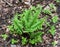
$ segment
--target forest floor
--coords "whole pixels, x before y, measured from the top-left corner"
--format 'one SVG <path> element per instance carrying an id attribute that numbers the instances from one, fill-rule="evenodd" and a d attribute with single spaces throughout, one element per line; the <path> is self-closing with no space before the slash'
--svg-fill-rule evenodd
<path id="1" fill-rule="evenodd" d="M 40 4 L 45 7 L 43 8 L 45 8 L 51 3 L 53 3 L 57 8 L 56 13 L 53 14 L 58 14 L 59 19 L 57 23 L 56 24 L 56 33 L 54 37 L 52 39 L 50 38 L 49 37 L 50 35 L 47 36 L 46 34 L 44 35 L 45 37 L 46 38 L 45 43 L 44 41 L 41 45 L 40 43 L 36 45 L 32 45 L 34 46 L 27 44 L 29 45 L 24 46 L 18 45 L 12 45 L 8 43 L 10 42 L 5 41 L 4 42 L 0 36 L 0 47 L 60 47 L 60 3 L 56 3 L 55 0 L 46 0 L 40 1 L 42 0 L 37 0 L 27 1 L 27 4 L 26 1 L 22 0 L 24 1 L 14 0 L 0 0 L 0 34 L 2 34 L 6 32 L 8 32 L 7 25 L 9 25 L 11 22 L 11 20 L 16 12 L 19 13 L 21 13 L 23 8 L 25 9 L 30 7 L 33 6 L 37 6 L 35 5 Z M 54 46 L 52 46 L 52 45 L 47 43 L 46 41 L 50 42 L 48 41 L 53 40 L 57 42 L 58 43 Z M 47 41 L 48 38 L 50 39 L 48 40 Z"/>

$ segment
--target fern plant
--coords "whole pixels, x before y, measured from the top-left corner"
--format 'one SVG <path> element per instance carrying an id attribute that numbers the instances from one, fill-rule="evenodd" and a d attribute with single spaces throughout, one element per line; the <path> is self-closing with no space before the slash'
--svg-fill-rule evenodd
<path id="1" fill-rule="evenodd" d="M 42 33 L 43 27 L 43 25 L 46 24 L 48 24 L 45 26 L 49 25 L 50 27 L 50 25 L 47 21 L 47 17 L 46 16 L 42 18 L 39 18 L 39 17 L 41 13 L 42 12 L 49 15 L 53 13 L 49 10 L 44 10 L 41 8 L 43 7 L 38 5 L 37 7 L 33 7 L 27 10 L 27 9 L 24 10 L 22 14 L 18 14 L 17 12 L 12 20 L 12 24 L 8 26 L 9 31 L 10 29 L 10 34 L 16 34 L 20 36 L 21 36 L 21 38 L 22 42 L 21 40 L 23 46 L 24 45 L 27 43 L 35 44 L 39 42 L 42 42 L 42 36 L 44 33 L 43 31 Z M 53 36 L 55 33 L 55 27 L 54 29 L 53 25 L 49 31 Z M 52 18 L 52 19 L 54 23 L 58 20 L 56 18 Z M 24 35 L 28 34 L 29 38 L 26 38 L 28 37 Z M 15 40 L 13 43 L 14 45 Z M 54 21 L 54 19 L 55 19 L 55 20 Z"/>
<path id="2" fill-rule="evenodd" d="M 24 14 L 16 14 L 12 21 L 12 24 L 9 26 L 8 27 L 12 35 L 13 34 L 18 34 L 22 36 L 23 33 L 28 33 L 30 38 L 29 39 L 29 43 L 30 43 L 34 44 L 38 42 L 41 42 L 42 38 L 41 40 L 41 37 L 43 33 L 44 32 L 38 31 L 40 32 L 36 31 L 39 29 L 40 30 L 41 29 L 43 24 L 44 24 L 45 20 L 44 18 L 46 17 L 39 19 L 38 20 L 38 16 L 41 14 L 42 8 L 42 6 L 38 7 L 40 6 L 37 7 L 36 8 L 34 7 L 30 8 L 32 9 L 26 10 L 22 13 Z M 26 39 L 25 38 L 24 36 L 22 39 L 23 40 L 25 40 L 24 43 L 22 40 L 22 44 L 25 44 Z M 33 42 L 30 41 L 33 41 L 34 39 L 34 43 Z M 32 36 L 31 37 L 31 35 L 32 35 Z"/>

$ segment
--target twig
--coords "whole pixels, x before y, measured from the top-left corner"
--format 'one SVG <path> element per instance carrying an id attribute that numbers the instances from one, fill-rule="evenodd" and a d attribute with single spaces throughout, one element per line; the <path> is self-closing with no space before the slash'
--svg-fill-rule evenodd
<path id="1" fill-rule="evenodd" d="M 13 6 L 13 5 L 5 0 L 3 1 L 6 2 L 9 6 Z"/>

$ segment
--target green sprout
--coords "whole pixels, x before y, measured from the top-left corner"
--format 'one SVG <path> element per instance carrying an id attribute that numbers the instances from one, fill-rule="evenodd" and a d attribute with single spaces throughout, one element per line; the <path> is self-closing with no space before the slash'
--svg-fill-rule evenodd
<path id="1" fill-rule="evenodd" d="M 43 12 L 44 13 L 49 15 L 53 14 L 50 12 L 52 11 L 48 9 L 44 9 Z"/>
<path id="2" fill-rule="evenodd" d="M 18 42 L 18 40 L 12 39 L 11 40 L 11 44 L 14 44 Z"/>
<path id="3" fill-rule="evenodd" d="M 56 23 L 58 20 L 58 16 L 53 16 L 52 19 L 53 23 Z"/>
<path id="4" fill-rule="evenodd" d="M 0 35 L 3 37 L 3 40 L 7 40 L 5 39 L 9 36 L 5 34 Z"/>
<path id="5" fill-rule="evenodd" d="M 55 11 L 56 11 L 56 8 L 54 4 L 52 3 L 49 4 L 50 8 L 51 9 Z"/>
<path id="6" fill-rule="evenodd" d="M 54 36 L 56 31 L 54 26 L 51 26 L 51 29 L 48 31 Z"/>
<path id="7" fill-rule="evenodd" d="M 22 45 L 25 45 L 27 43 L 27 39 L 24 37 L 22 37 Z"/>
<path id="8" fill-rule="evenodd" d="M 54 46 L 56 46 L 57 42 L 55 41 L 53 41 L 52 44 Z"/>

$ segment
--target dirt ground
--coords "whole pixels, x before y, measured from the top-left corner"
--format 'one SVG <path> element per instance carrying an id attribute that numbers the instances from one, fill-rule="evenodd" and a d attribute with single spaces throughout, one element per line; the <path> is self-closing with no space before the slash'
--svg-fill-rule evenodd
<path id="1" fill-rule="evenodd" d="M 56 23 L 56 33 L 55 36 L 52 39 L 51 38 L 49 38 L 50 35 L 47 36 L 45 33 L 44 37 L 46 38 L 46 40 L 49 42 L 48 44 L 46 41 L 41 44 L 40 43 L 37 44 L 32 46 L 32 45 L 29 44 L 25 46 L 22 46 L 19 43 L 18 45 L 12 45 L 10 44 L 10 41 L 7 42 L 7 41 L 3 41 L 2 38 L 0 37 L 0 47 L 60 47 L 60 3 L 56 3 L 55 0 L 44 0 L 42 1 L 42 0 L 0 0 L 0 34 L 7 33 L 9 32 L 7 28 L 7 25 L 11 24 L 11 20 L 16 12 L 18 13 L 21 13 L 23 8 L 26 9 L 30 7 L 33 5 L 33 6 L 36 6 L 37 4 L 40 4 L 45 7 L 44 8 L 46 8 L 46 6 L 48 6 L 50 3 L 54 3 L 57 8 L 56 13 L 53 14 L 58 14 L 59 19 L 58 22 Z M 57 44 L 55 46 L 52 46 L 52 44 L 50 44 L 50 40 L 53 40 L 57 42 Z M 47 38 L 49 38 L 49 40 L 47 40 Z M 46 37 L 48 37 L 46 38 Z"/>

